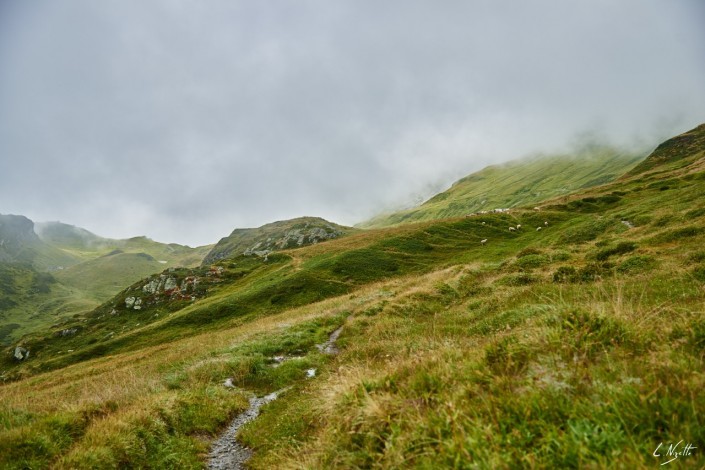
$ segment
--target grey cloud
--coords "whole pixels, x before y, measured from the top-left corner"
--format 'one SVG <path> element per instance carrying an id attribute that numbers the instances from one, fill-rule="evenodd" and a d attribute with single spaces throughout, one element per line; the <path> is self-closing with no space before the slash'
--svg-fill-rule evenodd
<path id="1" fill-rule="evenodd" d="M 567 149 L 582 132 L 590 131 L 619 145 L 648 145 L 702 121 L 705 104 L 705 35 L 702 3 L 695 1 L 488 1 L 431 3 L 421 1 L 263 2 L 212 1 L 42 1 L 4 3 L 0 15 L 0 212 L 22 213 L 37 220 L 62 220 L 111 237 L 145 234 L 159 240 L 196 244 L 213 242 L 233 229 L 301 215 L 320 215 L 341 223 L 354 223 L 378 211 L 425 195 L 482 166 L 535 152 Z"/>

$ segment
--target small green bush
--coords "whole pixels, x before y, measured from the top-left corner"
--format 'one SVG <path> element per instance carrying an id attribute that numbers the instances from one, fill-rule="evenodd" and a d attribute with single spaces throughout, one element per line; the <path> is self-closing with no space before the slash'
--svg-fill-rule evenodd
<path id="1" fill-rule="evenodd" d="M 694 278 L 698 280 L 698 281 L 705 282 L 705 266 L 699 266 L 694 269 L 692 273 Z"/>
<path id="2" fill-rule="evenodd" d="M 696 218 L 705 215 L 705 207 L 701 207 L 699 208 L 693 209 L 689 211 L 685 214 L 686 217 L 691 218 Z"/>
<path id="3" fill-rule="evenodd" d="M 627 343 L 631 338 L 630 331 L 624 323 L 612 317 L 600 315 L 587 311 L 577 309 L 566 312 L 561 329 L 567 334 L 566 343 L 571 346 L 569 354 L 576 352 L 587 357 L 592 357 L 608 347 Z"/>
<path id="4" fill-rule="evenodd" d="M 578 278 L 578 274 L 576 269 L 571 266 L 561 266 L 554 272 L 553 277 L 553 283 L 564 283 L 577 282 Z"/>
<path id="5" fill-rule="evenodd" d="M 700 353 L 705 351 L 705 320 L 700 320 L 693 325 L 692 330 L 692 334 L 689 342 L 691 346 L 696 352 Z"/>
<path id="6" fill-rule="evenodd" d="M 550 259 L 545 255 L 531 254 L 533 255 L 527 255 L 517 260 L 516 263 L 517 266 L 522 269 L 532 269 L 541 267 L 550 264 Z"/>
<path id="7" fill-rule="evenodd" d="M 532 247 L 528 247 L 523 249 L 515 256 L 518 258 L 522 258 L 526 256 L 533 255 L 541 255 L 542 251 L 536 248 Z"/>
<path id="8" fill-rule="evenodd" d="M 619 242 L 616 246 L 609 248 L 601 250 L 596 254 L 596 259 L 599 261 L 603 261 L 607 259 L 612 256 L 617 255 L 624 254 L 633 251 L 637 248 L 636 244 L 632 242 Z"/>
<path id="9" fill-rule="evenodd" d="M 605 232 L 610 225 L 610 221 L 605 219 L 599 219 L 582 223 L 573 227 L 567 228 L 563 233 L 560 238 L 561 243 L 583 243 L 594 240 L 600 235 Z"/>
<path id="10" fill-rule="evenodd" d="M 663 232 L 653 237 L 652 241 L 659 243 L 659 242 L 663 243 L 679 241 L 685 238 L 690 238 L 698 236 L 705 233 L 705 228 L 697 226 L 684 227 L 684 228 L 669 230 Z"/>
<path id="11" fill-rule="evenodd" d="M 646 272 L 654 268 L 657 263 L 653 257 L 646 255 L 637 255 L 629 258 L 620 264 L 617 268 L 618 273 L 632 274 Z"/>
<path id="12" fill-rule="evenodd" d="M 633 216 L 632 223 L 636 226 L 643 226 L 647 225 L 651 223 L 653 219 L 653 217 L 649 215 L 638 215 L 634 217 Z"/>
<path id="13" fill-rule="evenodd" d="M 587 283 L 590 282 L 594 282 L 609 274 L 610 265 L 604 264 L 590 263 L 585 266 L 578 271 L 578 281 Z"/>
<path id="14" fill-rule="evenodd" d="M 497 374 L 515 375 L 524 371 L 527 367 L 531 358 L 531 354 L 527 347 L 521 344 L 513 337 L 507 337 L 486 347 L 485 352 L 485 362 L 490 369 Z"/>
<path id="15" fill-rule="evenodd" d="M 508 275 L 495 282 L 500 285 L 511 286 L 523 286 L 531 284 L 537 282 L 538 278 L 532 275 L 525 273 L 518 273 L 520 274 Z"/>

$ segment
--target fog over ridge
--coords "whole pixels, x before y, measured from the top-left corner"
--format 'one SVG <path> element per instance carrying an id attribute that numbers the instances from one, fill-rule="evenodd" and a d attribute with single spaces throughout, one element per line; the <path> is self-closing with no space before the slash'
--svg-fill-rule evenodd
<path id="1" fill-rule="evenodd" d="M 566 152 L 586 137 L 627 148 L 646 149 L 705 120 L 705 5 L 695 0 L 664 2 L 654 0 L 549 2 L 545 1 L 401 2 L 342 1 L 338 2 L 150 1 L 38 2 L 7 1 L 0 6 L 0 213 L 19 213 L 38 221 L 58 219 L 106 237 L 123 238 L 143 234 L 160 241 L 194 245 L 212 243 L 234 229 L 305 215 L 320 216 L 341 224 L 354 224 L 382 210 L 420 199 L 485 166 L 539 152 Z"/>

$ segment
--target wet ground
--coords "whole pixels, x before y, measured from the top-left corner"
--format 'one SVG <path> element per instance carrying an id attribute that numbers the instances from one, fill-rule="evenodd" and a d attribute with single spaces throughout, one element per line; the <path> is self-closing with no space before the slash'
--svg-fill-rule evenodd
<path id="1" fill-rule="evenodd" d="M 207 468 L 213 470 L 238 470 L 244 468 L 244 464 L 252 455 L 253 451 L 236 441 L 237 434 L 242 426 L 256 418 L 262 406 L 275 400 L 278 396 L 290 387 L 283 389 L 262 397 L 251 397 L 249 409 L 235 417 L 235 418 L 221 436 L 214 441 L 208 459 Z M 315 345 L 323 354 L 336 355 L 339 351 L 335 343 L 343 330 L 342 326 L 331 334 L 328 340 L 324 343 Z M 297 356 L 289 357 L 285 356 L 275 356 L 275 367 L 287 360 L 301 358 Z M 316 377 L 316 369 L 309 369 L 306 374 L 310 378 Z M 232 378 L 228 378 L 223 385 L 227 387 L 233 387 Z"/>

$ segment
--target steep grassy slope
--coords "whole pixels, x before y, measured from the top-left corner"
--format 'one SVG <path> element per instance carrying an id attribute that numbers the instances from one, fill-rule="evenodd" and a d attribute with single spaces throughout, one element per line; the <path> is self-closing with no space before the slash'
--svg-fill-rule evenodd
<path id="1" fill-rule="evenodd" d="M 88 310 L 92 307 L 93 303 L 85 301 L 58 283 L 51 273 L 38 272 L 30 265 L 14 263 L 0 263 L 0 345 L 6 346 L 15 341 L 25 332 L 46 327 L 59 318 L 76 309 Z"/>
<path id="2" fill-rule="evenodd" d="M 699 162 L 702 164 L 702 159 L 705 154 L 705 123 L 689 131 L 670 139 L 658 146 L 650 156 L 636 166 L 622 178 L 627 179 L 633 176 L 641 174 L 658 174 L 680 169 L 687 168 L 693 164 Z"/>
<path id="3" fill-rule="evenodd" d="M 571 155 L 543 156 L 488 167 L 458 181 L 449 189 L 437 195 L 418 207 L 389 214 L 383 214 L 359 225 L 365 228 L 383 227 L 412 222 L 462 216 L 480 211 L 530 205 L 549 198 L 568 194 L 576 190 L 607 183 L 619 177 L 636 164 L 644 156 L 621 152 L 609 147 L 592 146 L 578 153 Z"/>
<path id="4" fill-rule="evenodd" d="M 658 161 L 645 173 L 542 204 L 542 211 L 522 210 L 368 231 L 264 257 L 244 256 L 221 260 L 216 267 L 172 272 L 131 286 L 112 301 L 71 325 L 76 333 L 38 337 L 26 344 L 33 356 L 24 363 L 3 362 L 4 377 L 22 379 L 0 386 L 0 464 L 10 468 L 35 467 L 80 468 L 125 466 L 199 468 L 209 440 L 231 416 L 246 407 L 245 389 L 260 394 L 291 387 L 243 432 L 242 439 L 255 450 L 252 468 L 654 468 L 670 458 L 653 455 L 659 444 L 693 443 L 698 449 L 673 464 L 697 468 L 705 466 L 705 401 L 701 398 L 705 377 L 705 177 L 702 159 L 693 159 L 689 165 L 658 174 Z M 325 356 L 314 346 L 342 324 L 337 357 Z M 275 368 L 274 356 L 296 357 Z M 227 377 L 240 389 L 228 389 L 221 384 Z M 186 280 L 199 277 L 201 291 Z"/>

